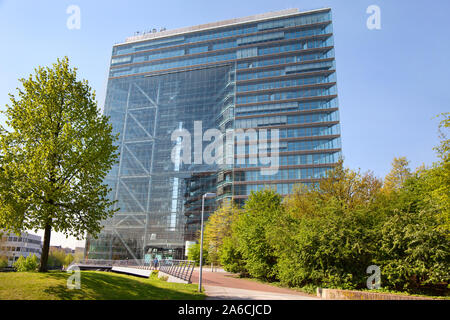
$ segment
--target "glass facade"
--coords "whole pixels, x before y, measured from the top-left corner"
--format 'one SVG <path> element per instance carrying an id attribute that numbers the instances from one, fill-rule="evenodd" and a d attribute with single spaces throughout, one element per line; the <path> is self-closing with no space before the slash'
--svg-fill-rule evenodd
<path id="1" fill-rule="evenodd" d="M 120 134 L 119 144 L 120 160 L 107 176 L 106 182 L 112 189 L 111 196 L 119 210 L 114 217 L 103 222 L 104 228 L 97 239 L 88 236 L 87 247 L 89 258 L 114 259 L 143 259 L 156 254 L 160 257 L 183 258 L 185 243 L 196 239 L 200 225 L 202 195 L 208 192 L 216 193 L 216 198 L 205 200 L 206 219 L 225 198 L 231 198 L 242 204 L 251 192 L 267 187 L 272 188 L 285 195 L 291 193 L 295 184 L 313 185 L 333 167 L 341 156 L 340 134 L 331 12 L 329 8 L 304 13 L 293 10 L 244 18 L 233 21 L 157 33 L 131 38 L 113 48 L 104 114 L 109 116 L 115 132 Z M 205 161 L 202 157 L 208 150 L 212 138 L 206 136 L 207 129 L 214 129 L 224 138 L 230 130 L 267 129 L 263 137 L 261 131 L 254 137 L 271 142 L 276 129 L 279 136 L 278 148 L 269 147 L 269 151 L 278 158 L 279 168 L 269 176 L 258 169 L 268 165 L 264 157 L 251 162 L 252 146 L 232 140 L 232 147 L 222 154 L 212 153 L 216 160 L 232 157 L 231 161 Z M 173 132 L 183 132 L 189 135 L 174 139 Z M 194 141 L 191 148 L 185 149 L 184 141 Z"/>

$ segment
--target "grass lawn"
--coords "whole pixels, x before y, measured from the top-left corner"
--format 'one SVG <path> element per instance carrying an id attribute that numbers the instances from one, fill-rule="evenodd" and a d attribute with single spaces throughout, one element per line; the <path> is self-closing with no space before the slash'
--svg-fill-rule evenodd
<path id="1" fill-rule="evenodd" d="M 142 278 L 109 272 L 93 271 L 81 271 L 81 289 L 67 289 L 67 280 L 70 275 L 69 273 L 58 271 L 52 271 L 47 273 L 27 272 L 14 272 L 0 273 L 0 300 L 189 300 L 197 300 L 204 299 L 205 295 L 197 292 L 197 286 L 193 284 L 170 283 L 153 277 L 149 278 Z"/>

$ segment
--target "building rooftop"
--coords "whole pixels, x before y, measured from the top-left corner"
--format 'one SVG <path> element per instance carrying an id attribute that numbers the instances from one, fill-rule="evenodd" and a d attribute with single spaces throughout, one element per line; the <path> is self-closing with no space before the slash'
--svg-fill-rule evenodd
<path id="1" fill-rule="evenodd" d="M 162 38 L 170 36 L 201 31 L 223 27 L 225 27 L 270 19 L 300 14 L 306 14 L 330 10 L 330 8 L 323 8 L 314 10 L 299 12 L 298 8 L 288 9 L 260 14 L 239 18 L 231 19 L 215 22 L 194 26 L 156 32 L 146 33 L 126 38 L 126 42 L 114 45 L 117 46 L 137 42 L 150 40 Z"/>

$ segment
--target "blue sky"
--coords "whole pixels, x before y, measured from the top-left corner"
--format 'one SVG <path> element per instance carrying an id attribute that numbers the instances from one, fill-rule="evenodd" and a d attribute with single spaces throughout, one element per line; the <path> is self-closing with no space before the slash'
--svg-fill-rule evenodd
<path id="1" fill-rule="evenodd" d="M 37 65 L 51 65 L 58 57 L 69 56 L 72 65 L 78 67 L 80 76 L 89 80 L 90 84 L 96 91 L 99 105 L 103 106 L 112 45 L 123 41 L 135 32 L 164 27 L 171 29 L 290 8 L 298 8 L 302 11 L 326 7 L 333 9 L 338 84 L 343 151 L 346 166 L 364 171 L 371 170 L 379 177 L 385 176 L 390 169 L 390 163 L 394 157 L 405 156 L 411 161 L 411 167 L 415 168 L 423 163 L 429 165 L 437 159 L 432 148 L 438 144 L 438 119 L 434 118 L 439 113 L 450 111 L 449 89 L 450 53 L 449 21 L 450 1 L 446 0 L 423 1 L 387 0 L 238 0 L 219 1 L 211 0 L 140 0 L 117 1 L 53 0 L 0 0 L 0 34 L 2 46 L 0 53 L 0 109 L 9 102 L 8 93 L 13 93 L 18 85 L 17 79 L 29 75 Z M 381 30 L 369 30 L 366 26 L 367 15 L 366 10 L 369 5 L 378 5 L 381 9 Z M 70 15 L 65 12 L 69 5 L 78 5 L 81 10 L 81 29 L 69 30 L 65 24 Z M 67 242 L 58 236 L 51 242 L 74 245 L 73 241 Z M 0 124 L 5 121 L 0 115 Z"/>

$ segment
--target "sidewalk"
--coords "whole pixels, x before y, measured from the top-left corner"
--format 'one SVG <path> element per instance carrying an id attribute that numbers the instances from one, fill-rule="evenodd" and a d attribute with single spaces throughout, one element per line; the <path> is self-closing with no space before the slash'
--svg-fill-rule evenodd
<path id="1" fill-rule="evenodd" d="M 303 293 L 290 289 L 277 287 L 267 284 L 260 283 L 249 279 L 238 278 L 236 274 L 229 273 L 225 271 L 211 272 L 211 268 L 203 268 L 202 275 L 202 283 L 209 300 L 295 300 L 320 300 L 316 296 Z M 199 278 L 198 274 L 199 272 L 197 267 L 193 273 L 191 280 L 194 284 L 198 283 Z"/>
<path id="2" fill-rule="evenodd" d="M 207 296 L 206 300 L 321 300 L 318 298 L 304 295 L 296 294 L 287 294 L 265 291 L 247 290 L 243 289 L 204 285 L 204 289 Z"/>

